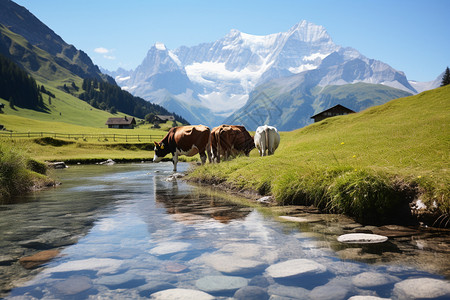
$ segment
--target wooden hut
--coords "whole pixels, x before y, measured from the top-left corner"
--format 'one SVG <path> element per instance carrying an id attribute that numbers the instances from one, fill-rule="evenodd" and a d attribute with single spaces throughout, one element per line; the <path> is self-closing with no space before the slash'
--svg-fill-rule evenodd
<path id="1" fill-rule="evenodd" d="M 324 119 L 331 117 L 342 115 L 346 115 L 351 113 L 355 113 L 356 112 L 339 104 L 336 105 L 311 117 L 315 121 L 313 122 L 318 122 Z"/>
<path id="2" fill-rule="evenodd" d="M 122 118 L 109 118 L 106 123 L 107 126 L 108 124 L 108 128 L 130 129 L 133 129 L 136 124 L 135 118 L 133 117 L 128 117 L 126 116 Z"/>

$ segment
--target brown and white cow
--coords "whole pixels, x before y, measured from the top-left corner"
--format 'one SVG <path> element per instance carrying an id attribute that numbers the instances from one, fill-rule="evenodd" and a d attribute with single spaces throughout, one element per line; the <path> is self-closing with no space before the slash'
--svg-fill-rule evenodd
<path id="1" fill-rule="evenodd" d="M 213 158 L 213 161 L 220 162 L 220 156 L 223 155 L 226 161 L 230 155 L 235 156 L 242 153 L 248 156 L 250 152 L 254 147 L 253 139 L 248 132 L 244 126 L 232 125 L 221 125 L 212 129 L 211 136 L 211 150 Z"/>
<path id="2" fill-rule="evenodd" d="M 155 146 L 154 150 L 155 152 L 153 162 L 159 162 L 165 156 L 170 153 L 172 154 L 173 158 L 174 171 L 177 170 L 178 155 L 192 156 L 199 153 L 203 165 L 206 161 L 207 155 L 210 163 L 211 162 L 210 143 L 210 129 L 203 125 L 196 125 L 194 126 L 180 126 L 171 128 L 165 137 L 159 142 L 154 142 Z"/>

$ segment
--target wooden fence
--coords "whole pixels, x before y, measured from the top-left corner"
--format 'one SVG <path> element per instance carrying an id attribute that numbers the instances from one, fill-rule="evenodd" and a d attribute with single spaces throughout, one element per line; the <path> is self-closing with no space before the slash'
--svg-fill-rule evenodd
<path id="1" fill-rule="evenodd" d="M 18 138 L 39 138 L 50 137 L 56 139 L 72 139 L 80 141 L 84 141 L 89 142 L 89 141 L 110 142 L 151 142 L 162 139 L 165 136 L 156 134 L 150 135 L 138 134 L 140 135 L 114 134 L 71 134 L 65 133 L 43 132 L 14 132 L 0 131 L 0 138 L 7 138 L 11 139 Z"/>

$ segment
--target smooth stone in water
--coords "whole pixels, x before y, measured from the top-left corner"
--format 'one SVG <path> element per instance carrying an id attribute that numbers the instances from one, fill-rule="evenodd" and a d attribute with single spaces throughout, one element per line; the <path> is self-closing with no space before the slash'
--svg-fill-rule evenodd
<path id="1" fill-rule="evenodd" d="M 92 289 L 92 283 L 90 279 L 88 277 L 84 276 L 72 276 L 65 280 L 57 283 L 53 285 L 54 289 L 61 294 L 66 295 L 75 295 L 90 289 L 91 287 Z"/>
<path id="2" fill-rule="evenodd" d="M 314 288 L 309 295 L 310 300 L 342 300 L 347 299 L 347 295 L 348 295 L 352 287 L 348 279 L 346 278 L 335 278 L 323 286 L 319 286 Z"/>
<path id="3" fill-rule="evenodd" d="M 259 270 L 264 268 L 267 264 L 258 261 L 247 259 L 245 259 L 233 256 L 220 254 L 211 254 L 213 255 L 208 255 L 203 258 L 204 262 L 218 271 L 225 273 L 232 274 L 243 274 Z"/>
<path id="4" fill-rule="evenodd" d="M 339 236 L 337 240 L 340 242 L 345 243 L 354 243 L 361 244 L 376 243 L 380 243 L 384 242 L 388 240 L 388 237 L 383 236 L 374 234 L 360 233 L 349 233 L 351 234 L 346 234 Z"/>
<path id="5" fill-rule="evenodd" d="M 17 260 L 13 257 L 9 255 L 0 255 L 0 266 L 6 266 L 10 265 L 16 261 Z"/>
<path id="6" fill-rule="evenodd" d="M 161 281 L 157 282 L 150 282 L 144 285 L 139 286 L 137 289 L 141 297 L 148 297 L 149 295 L 163 290 L 173 289 L 177 288 L 175 286 L 169 283 Z"/>
<path id="7" fill-rule="evenodd" d="M 267 268 L 266 271 L 268 275 L 274 278 L 283 278 L 296 276 L 306 274 L 318 274 L 323 273 L 327 270 L 326 267 L 314 261 L 306 259 L 294 259 L 283 262 L 275 264 Z"/>
<path id="8" fill-rule="evenodd" d="M 424 299 L 443 298 L 447 297 L 450 298 L 450 284 L 448 281 L 436 279 L 428 278 L 417 278 L 413 279 L 409 279 L 396 283 L 394 287 L 393 294 L 396 298 L 400 300 L 407 299 Z"/>
<path id="9" fill-rule="evenodd" d="M 150 299 L 159 300 L 169 300 L 167 299 L 174 300 L 212 300 L 216 298 L 204 292 L 196 290 L 188 289 L 177 288 L 175 289 L 170 289 L 158 292 L 151 294 Z"/>
<path id="10" fill-rule="evenodd" d="M 37 267 L 49 261 L 58 255 L 60 251 L 58 250 L 44 250 L 30 256 L 19 258 L 19 262 L 24 268 L 28 269 L 32 269 Z"/>
<path id="11" fill-rule="evenodd" d="M 43 272 L 44 274 L 53 273 L 66 272 L 86 270 L 94 270 L 99 272 L 96 274 L 112 273 L 116 272 L 120 268 L 122 264 L 122 260 L 103 258 L 92 258 L 88 259 L 71 261 L 64 263 L 52 268 L 45 269 Z"/>
<path id="12" fill-rule="evenodd" d="M 269 293 L 272 297 L 269 299 L 275 298 L 273 299 L 279 298 L 296 299 L 309 299 L 308 295 L 309 295 L 310 291 L 306 289 L 301 287 L 287 286 L 278 284 L 274 284 L 274 285 L 269 286 Z"/>
<path id="13" fill-rule="evenodd" d="M 398 282 L 401 280 L 397 277 L 385 274 L 378 273 L 372 272 L 364 272 L 353 277 L 352 282 L 354 285 L 360 288 L 367 288 L 381 286 Z"/>
<path id="14" fill-rule="evenodd" d="M 144 279 L 141 277 L 139 277 L 134 274 L 129 273 L 126 273 L 122 274 L 107 276 L 100 277 L 99 279 L 95 280 L 95 284 L 104 285 L 109 287 L 113 287 L 117 288 L 129 285 L 133 282 L 137 283 L 135 282 L 145 283 Z M 134 286 L 138 285 L 140 284 L 134 284 L 136 285 Z"/>
<path id="15" fill-rule="evenodd" d="M 322 221 L 323 220 L 318 217 L 304 217 L 286 216 L 279 216 L 279 218 L 286 221 L 302 223 L 313 223 Z"/>
<path id="16" fill-rule="evenodd" d="M 242 277 L 232 276 L 222 276 L 206 276 L 197 280 L 196 283 L 196 287 L 203 291 L 210 292 L 223 292 L 234 291 L 245 286 L 247 286 L 248 280 Z"/>
<path id="17" fill-rule="evenodd" d="M 255 286 L 245 286 L 236 291 L 234 295 L 234 299 L 239 300 L 268 300 L 269 296 L 265 289 Z"/>
<path id="18" fill-rule="evenodd" d="M 382 298 L 375 296 L 371 296 L 359 295 L 357 296 L 353 296 L 348 299 L 349 300 L 392 300 L 389 298 Z"/>
<path id="19" fill-rule="evenodd" d="M 180 252 L 187 250 L 190 246 L 190 244 L 189 243 L 181 242 L 164 242 L 160 243 L 155 247 L 149 251 L 150 254 L 157 255 L 164 255 L 173 253 Z"/>

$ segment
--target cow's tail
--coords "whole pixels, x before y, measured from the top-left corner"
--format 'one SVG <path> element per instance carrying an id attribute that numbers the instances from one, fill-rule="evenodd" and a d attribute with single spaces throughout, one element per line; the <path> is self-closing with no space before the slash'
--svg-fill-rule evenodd
<path id="1" fill-rule="evenodd" d="M 216 159 L 217 163 L 220 163 L 220 158 L 222 149 L 221 148 L 221 134 L 222 128 L 221 128 L 215 132 L 216 137 L 217 157 Z"/>
<path id="2" fill-rule="evenodd" d="M 263 153 L 263 157 L 265 154 L 265 150 L 269 151 L 268 152 L 268 156 L 270 154 L 270 150 L 269 146 L 270 148 L 269 141 L 269 129 L 267 128 L 266 127 L 264 131 L 265 135 L 265 148 Z"/>
<path id="3" fill-rule="evenodd" d="M 212 163 L 212 156 L 211 139 L 211 132 L 212 131 L 208 130 L 208 140 L 206 148 L 206 151 L 209 163 Z"/>

